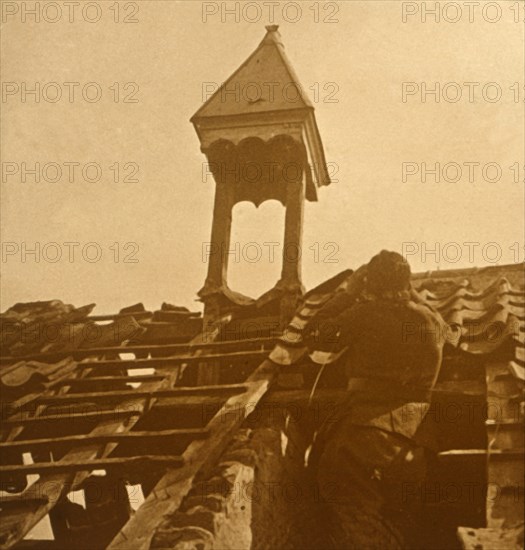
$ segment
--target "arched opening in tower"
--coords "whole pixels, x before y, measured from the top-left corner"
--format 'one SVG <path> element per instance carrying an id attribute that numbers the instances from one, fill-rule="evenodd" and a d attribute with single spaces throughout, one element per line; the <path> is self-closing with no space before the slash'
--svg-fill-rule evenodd
<path id="1" fill-rule="evenodd" d="M 285 211 L 283 205 L 277 200 L 264 201 L 257 209 L 252 202 L 244 201 L 237 203 L 233 209 L 233 218 L 230 251 L 228 258 L 228 282 L 231 289 L 252 297 L 256 298 L 273 287 L 280 278 L 282 267 L 282 263 Z"/>

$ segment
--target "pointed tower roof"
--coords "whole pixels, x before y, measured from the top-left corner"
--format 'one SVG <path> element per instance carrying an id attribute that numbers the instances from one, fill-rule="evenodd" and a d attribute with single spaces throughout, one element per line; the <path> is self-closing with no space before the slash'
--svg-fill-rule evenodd
<path id="1" fill-rule="evenodd" d="M 278 30 L 278 25 L 266 26 L 267 33 L 257 48 L 250 56 L 204 104 L 197 112 L 192 119 L 203 117 L 256 113 L 294 109 L 314 108 L 312 104 L 302 89 L 296 74 L 285 54 L 281 36 Z"/>
<path id="2" fill-rule="evenodd" d="M 309 163 L 318 186 L 330 184 L 323 147 L 314 114 L 314 108 L 300 84 L 297 76 L 284 51 L 281 36 L 276 25 L 268 25 L 266 34 L 257 48 L 248 58 L 200 108 L 191 119 L 201 142 L 201 151 L 206 152 L 212 143 L 220 139 L 231 141 L 235 145 L 249 137 L 258 137 L 264 141 L 268 141 L 278 135 L 284 134 L 305 145 L 307 150 Z M 315 186 L 310 175 L 308 200 L 316 200 Z"/>

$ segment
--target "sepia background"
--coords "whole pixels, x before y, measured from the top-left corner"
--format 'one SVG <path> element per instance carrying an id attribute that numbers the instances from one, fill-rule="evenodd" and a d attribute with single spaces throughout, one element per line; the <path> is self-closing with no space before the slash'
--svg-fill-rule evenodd
<path id="1" fill-rule="evenodd" d="M 2 311 L 17 301 L 59 299 L 76 305 L 97 302 L 97 313 L 110 313 L 141 300 L 148 309 L 158 308 L 163 301 L 195 308 L 194 299 L 207 274 L 203 246 L 210 238 L 214 182 L 201 176 L 205 160 L 189 119 L 204 101 L 203 85 L 210 82 L 220 84 L 246 59 L 264 37 L 266 23 L 279 23 L 285 49 L 316 111 L 317 122 L 335 181 L 331 186 L 319 189 L 319 202 L 306 204 L 303 250 L 303 279 L 307 289 L 344 269 L 358 267 L 382 248 L 417 252 L 407 256 L 415 272 L 523 261 L 524 225 L 523 217 L 524 113 L 524 2 L 498 2 L 502 18 L 490 23 L 477 8 L 472 23 L 462 2 L 463 15 L 456 24 L 419 13 L 403 17 L 403 1 L 333 1 L 335 14 L 314 2 L 301 2 L 302 16 L 293 24 L 294 10 L 283 13 L 281 1 L 272 22 L 262 1 L 263 18 L 253 23 L 222 14 L 220 2 L 152 1 L 120 2 L 119 23 L 115 22 L 115 1 L 97 2 L 103 16 L 95 24 L 84 21 L 79 11 L 70 23 L 66 11 L 56 24 L 3 13 L 1 44 L 2 82 L 34 89 L 35 82 L 80 82 L 72 103 L 62 85 L 63 97 L 55 103 L 16 93 L 1 98 L 1 149 L 4 172 L 1 186 L 1 238 L 5 251 L 57 242 L 63 247 L 63 257 L 56 263 L 19 252 L 2 257 Z M 271 263 L 266 252 L 259 262 L 247 262 L 242 253 L 245 243 L 283 242 L 284 208 L 271 200 L 258 208 L 245 202 L 235 207 L 232 241 L 240 243 L 240 254 L 229 259 L 231 288 L 256 297 L 272 286 L 280 274 L 280 259 Z M 36 163 L 97 163 L 103 171 L 99 182 L 85 181 L 79 168 L 72 183 L 65 173 L 56 184 L 4 171 L 25 162 L 29 168 Z M 460 181 L 422 181 L 421 174 L 402 179 L 402 164 L 457 163 L 464 167 Z M 421 94 L 423 82 L 431 89 L 436 84 L 457 83 L 464 93 L 457 103 Z M 93 104 L 82 99 L 81 89 L 88 81 L 100 84 L 102 98 Z M 81 247 L 95 241 L 103 251 L 100 260 L 93 263 L 82 258 Z M 481 92 L 487 83 L 495 83 L 503 90 L 499 101 L 487 101 Z M 494 162 L 502 169 L 499 181 L 486 181 L 480 168 Z M 126 162 L 138 165 L 137 182 L 124 181 Z M 415 83 L 420 92 L 402 99 L 403 83 Z M 66 242 L 80 242 L 71 262 L 67 256 Z M 464 162 L 479 162 L 472 182 Z M 479 82 L 471 103 L 465 82 Z M 471 257 L 466 242 L 480 243 Z M 123 102 L 138 84 L 133 103 Z M 137 23 L 123 23 L 125 15 L 136 19 Z M 123 261 L 132 251 L 135 264 Z M 128 3 L 140 9 L 132 16 Z M 121 171 L 115 183 L 115 163 Z M 511 167 L 520 165 L 518 177 Z"/>

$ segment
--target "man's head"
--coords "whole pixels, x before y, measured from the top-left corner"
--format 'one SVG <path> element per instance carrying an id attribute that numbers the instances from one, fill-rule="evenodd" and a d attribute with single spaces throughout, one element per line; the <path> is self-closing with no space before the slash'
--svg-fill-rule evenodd
<path id="1" fill-rule="evenodd" d="M 375 295 L 379 295 L 409 290 L 411 273 L 410 267 L 407 261 L 398 253 L 384 250 L 371 259 L 368 265 L 367 272 L 367 291 Z"/>

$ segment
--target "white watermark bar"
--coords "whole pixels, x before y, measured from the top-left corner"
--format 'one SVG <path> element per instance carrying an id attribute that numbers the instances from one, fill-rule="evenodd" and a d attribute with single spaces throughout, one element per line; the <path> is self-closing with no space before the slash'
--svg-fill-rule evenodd
<path id="1" fill-rule="evenodd" d="M 105 244 L 93 241 L 84 243 L 69 241 L 60 243 L 56 242 L 23 241 L 19 242 L 3 241 L 1 245 L 1 263 L 55 263 L 62 262 L 73 263 L 77 262 L 96 263 L 103 261 L 108 261 L 115 263 L 139 263 L 139 245 L 135 242 L 128 242 L 122 243 L 116 242 Z"/>
<path id="2" fill-rule="evenodd" d="M 48 2 L 32 1 L 4 1 L 0 3 L 2 23 L 26 23 L 49 24 L 66 23 L 70 24 L 79 23 L 95 24 L 104 21 L 111 21 L 115 23 L 134 24 L 139 23 L 140 4 L 144 7 L 144 2 L 132 2 L 106 1 L 102 2 L 90 1 L 54 1 Z"/>
<path id="3" fill-rule="evenodd" d="M 94 104 L 103 101 L 110 103 L 136 104 L 140 101 L 139 97 L 140 85 L 135 82 L 122 82 L 104 83 L 93 81 L 85 82 L 69 81 L 63 82 L 51 81 L 47 82 L 33 81 L 4 81 L 2 85 L 2 103 L 11 103 L 15 102 L 26 103 L 48 103 L 55 104 L 60 102 L 67 103 L 83 103 Z"/>
<path id="4" fill-rule="evenodd" d="M 403 23 L 444 24 L 471 23 L 485 23 L 492 24 L 511 21 L 517 23 L 523 22 L 525 18 L 525 6 L 523 2 L 517 1 L 512 2 L 504 1 L 453 1 L 449 2 L 419 1 L 403 1 L 401 5 L 401 19 Z"/>
<path id="5" fill-rule="evenodd" d="M 229 23 L 258 23 L 263 22 L 272 24 L 278 20 L 289 24 L 295 24 L 305 21 L 327 24 L 334 24 L 339 23 L 339 16 L 343 3 L 332 1 L 299 2 L 291 1 L 287 2 L 277 1 L 224 1 L 220 2 L 202 2 L 202 23 L 212 22 Z"/>
<path id="6" fill-rule="evenodd" d="M 117 161 L 108 163 L 68 161 L 60 162 L 51 161 L 45 162 L 14 162 L 6 161 L 1 164 L 2 176 L 2 183 L 18 183 L 22 184 L 31 183 L 86 183 L 90 184 L 102 182 L 121 183 L 139 183 L 140 165 L 135 162 L 121 162 Z"/>
<path id="7" fill-rule="evenodd" d="M 456 264 L 459 262 L 473 264 L 484 262 L 490 264 L 499 264 L 504 255 L 511 255 L 514 264 L 522 263 L 525 259 L 525 247 L 523 243 L 515 242 L 505 245 L 494 241 L 486 242 L 466 241 L 461 243 L 453 241 L 443 242 L 424 242 L 407 241 L 402 243 L 402 255 L 408 262 L 415 258 L 422 263 L 443 264 Z"/>
<path id="8" fill-rule="evenodd" d="M 435 81 L 431 82 L 421 81 L 406 81 L 401 83 L 401 99 L 403 103 L 439 103 L 494 104 L 502 102 L 521 103 L 525 102 L 525 87 L 523 83 L 518 81 L 510 82 L 501 82 L 491 81 L 487 82 L 467 81 L 460 82 L 452 81 Z"/>

